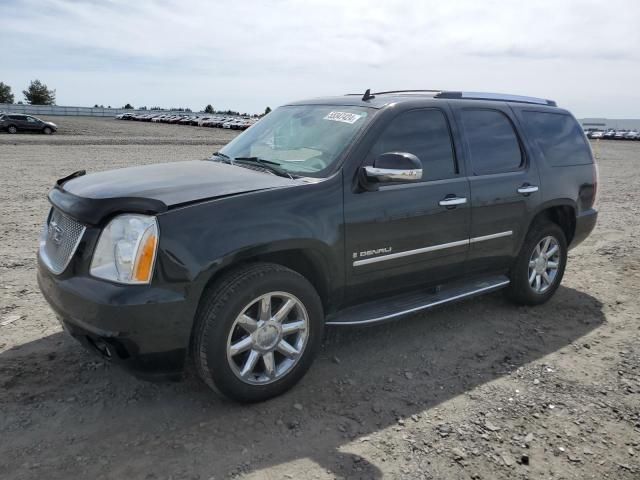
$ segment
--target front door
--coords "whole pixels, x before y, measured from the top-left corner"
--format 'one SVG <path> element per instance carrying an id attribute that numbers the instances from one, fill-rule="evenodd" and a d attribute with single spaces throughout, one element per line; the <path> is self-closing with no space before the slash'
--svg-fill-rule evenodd
<path id="1" fill-rule="evenodd" d="M 41 122 L 32 117 L 28 116 L 26 117 L 25 118 L 25 129 L 31 131 L 38 131 L 43 128 L 43 126 Z"/>
<path id="2" fill-rule="evenodd" d="M 457 162 L 447 112 L 438 108 L 424 108 L 402 112 L 391 118 L 365 158 L 363 165 L 370 165 L 379 154 L 391 152 L 406 152 L 414 154 L 421 160 L 423 171 L 422 181 L 407 183 L 391 183 L 380 185 L 376 191 L 353 191 L 350 180 L 346 178 L 345 201 L 347 283 L 347 298 L 360 299 L 419 285 L 434 285 L 462 273 L 466 259 L 470 226 L 469 183 Z"/>

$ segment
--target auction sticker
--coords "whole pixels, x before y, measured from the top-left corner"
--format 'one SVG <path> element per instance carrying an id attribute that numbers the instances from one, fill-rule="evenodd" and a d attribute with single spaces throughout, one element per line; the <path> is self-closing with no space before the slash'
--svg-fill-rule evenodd
<path id="1" fill-rule="evenodd" d="M 345 112 L 339 112 L 333 111 L 335 112 L 331 112 L 324 117 L 325 120 L 329 120 L 347 123 L 349 124 L 353 124 L 363 116 L 361 115 Z"/>

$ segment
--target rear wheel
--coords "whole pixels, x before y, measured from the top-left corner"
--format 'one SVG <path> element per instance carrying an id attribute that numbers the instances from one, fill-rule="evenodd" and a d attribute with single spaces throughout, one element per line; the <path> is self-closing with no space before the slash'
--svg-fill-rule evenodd
<path id="1" fill-rule="evenodd" d="M 511 283 L 507 291 L 510 298 L 517 303 L 528 305 L 542 304 L 551 298 L 559 286 L 564 273 L 567 257 L 567 245 L 564 231 L 557 224 L 547 221 L 539 221 L 532 226 L 526 238 L 519 255 L 515 261 L 511 271 Z"/>
<path id="2" fill-rule="evenodd" d="M 262 401 L 281 394 L 296 384 L 309 368 L 320 345 L 324 322 L 321 302 L 314 288 L 304 277 L 289 269 L 276 264 L 254 264 L 239 269 L 226 276 L 208 293 L 198 314 L 194 342 L 194 359 L 199 375 L 210 387 L 233 399 L 244 402 Z"/>
<path id="3" fill-rule="evenodd" d="M 14 125 L 10 125 L 7 129 L 8 133 L 12 134 L 16 134 L 17 133 L 17 129 Z"/>

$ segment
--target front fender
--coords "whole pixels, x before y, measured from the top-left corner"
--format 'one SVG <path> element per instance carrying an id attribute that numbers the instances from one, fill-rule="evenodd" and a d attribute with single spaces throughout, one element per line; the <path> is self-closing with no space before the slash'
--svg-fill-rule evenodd
<path id="1" fill-rule="evenodd" d="M 260 191 L 205 202 L 169 211 L 158 216 L 160 239 L 156 268 L 156 281 L 182 292 L 188 301 L 190 318 L 195 315 L 202 293 L 213 277 L 236 264 L 282 252 L 299 251 L 308 256 L 332 290 L 340 290 L 344 284 L 344 231 L 341 175 L 320 182 L 305 184 L 289 188 Z"/>

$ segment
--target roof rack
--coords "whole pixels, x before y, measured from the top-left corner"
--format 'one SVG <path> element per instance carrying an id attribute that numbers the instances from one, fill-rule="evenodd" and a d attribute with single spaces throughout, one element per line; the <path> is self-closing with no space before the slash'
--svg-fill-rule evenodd
<path id="1" fill-rule="evenodd" d="M 483 92 L 472 92 L 450 91 L 442 91 L 434 96 L 438 98 L 463 99 L 480 100 L 495 100 L 499 101 L 523 103 L 545 105 L 557 107 L 557 103 L 552 100 L 534 97 L 508 94 Z"/>
<path id="2" fill-rule="evenodd" d="M 395 90 L 389 91 L 372 92 L 368 88 L 361 100 L 366 101 L 373 98 L 377 95 L 392 94 L 409 94 L 413 93 L 418 94 L 433 94 L 433 98 L 458 99 L 481 100 L 489 100 L 511 102 L 553 106 L 557 106 L 556 102 L 552 100 L 541 98 L 526 96 L 499 93 L 481 92 L 446 91 L 447 90 L 427 89 Z M 347 94 L 350 95 L 356 95 L 360 96 L 362 94 Z"/>
<path id="3" fill-rule="evenodd" d="M 405 93 L 431 93 L 438 94 L 443 92 L 443 90 L 429 89 L 412 89 L 408 90 L 396 90 L 388 91 L 374 92 L 374 95 L 382 94 Z"/>

